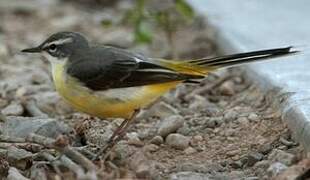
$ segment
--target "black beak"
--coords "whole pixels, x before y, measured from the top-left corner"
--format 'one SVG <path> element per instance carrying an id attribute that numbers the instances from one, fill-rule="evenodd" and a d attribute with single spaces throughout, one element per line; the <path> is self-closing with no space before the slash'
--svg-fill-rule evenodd
<path id="1" fill-rule="evenodd" d="M 41 52 L 41 50 L 40 46 L 38 47 L 30 48 L 21 50 L 21 52 L 28 53 L 37 53 Z"/>

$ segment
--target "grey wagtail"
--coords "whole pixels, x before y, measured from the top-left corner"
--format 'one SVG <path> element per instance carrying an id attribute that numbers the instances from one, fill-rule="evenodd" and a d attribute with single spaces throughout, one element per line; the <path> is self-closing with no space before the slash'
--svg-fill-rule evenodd
<path id="1" fill-rule="evenodd" d="M 181 83 L 191 82 L 193 80 L 202 79 L 206 77 L 208 73 L 217 69 L 250 62 L 284 56 L 296 53 L 291 46 L 287 47 L 249 52 L 223 56 L 212 58 L 204 58 L 192 60 L 169 60 L 157 58 L 150 58 L 121 49 L 108 46 L 91 46 L 83 35 L 75 32 L 60 32 L 52 35 L 40 45 L 36 47 L 22 50 L 22 52 L 29 53 L 41 53 L 52 65 L 52 75 L 56 89 L 63 98 L 76 109 L 85 113 L 102 118 L 125 118 L 123 122 L 117 129 L 112 136 L 110 140 L 114 144 L 123 136 L 126 129 L 138 110 L 148 105 L 167 92 Z"/>

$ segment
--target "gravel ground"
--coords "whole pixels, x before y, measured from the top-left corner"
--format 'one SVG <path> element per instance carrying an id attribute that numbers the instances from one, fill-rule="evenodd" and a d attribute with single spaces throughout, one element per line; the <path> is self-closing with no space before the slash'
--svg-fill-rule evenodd
<path id="1" fill-rule="evenodd" d="M 126 178 L 131 179 L 139 178 L 145 179 L 270 179 L 302 159 L 303 155 L 303 148 L 291 138 L 291 134 L 281 118 L 278 107 L 282 96 L 277 89 L 266 93 L 260 91 L 253 82 L 248 81 L 242 69 L 234 68 L 213 73 L 200 84 L 189 84 L 180 86 L 160 99 L 150 108 L 140 113 L 124 139 L 115 147 L 105 163 L 95 162 L 100 169 L 96 171 L 102 179 Z M 155 57 L 169 57 L 171 54 L 162 33 L 158 33 L 153 43 L 149 46 L 135 45 L 133 41 L 132 29 L 124 26 L 102 27 L 101 21 L 107 19 L 116 23 L 121 17 L 121 13 L 130 7 L 126 2 L 119 3 L 113 8 L 106 7 L 103 9 L 77 6 L 68 2 L 44 1 L 40 3 L 0 3 L 0 111 L 8 119 L 0 124 L 1 133 L 8 136 L 24 137 L 30 132 L 54 138 L 61 133 L 74 137 L 71 143 L 75 146 L 82 146 L 91 151 L 97 151 L 94 147 L 104 145 L 111 134 L 121 120 L 117 119 L 112 121 L 102 120 L 76 112 L 63 102 L 54 90 L 49 73 L 49 67 L 46 61 L 41 61 L 39 56 L 29 56 L 18 53 L 20 49 L 39 43 L 47 36 L 55 32 L 63 30 L 79 31 L 87 35 L 93 42 L 117 45 Z M 16 177 L 16 172 L 33 179 L 45 176 L 49 179 L 77 177 L 65 169 L 58 169 L 49 163 L 44 166 L 34 157 L 43 152 L 27 148 L 12 149 L 12 143 L 8 149 L 7 143 L 0 143 L 0 176 Z M 217 54 L 212 38 L 215 32 L 198 18 L 192 27 L 186 27 L 177 33 L 176 43 L 180 57 L 199 57 Z M 22 154 L 22 158 L 11 156 L 17 153 Z"/>

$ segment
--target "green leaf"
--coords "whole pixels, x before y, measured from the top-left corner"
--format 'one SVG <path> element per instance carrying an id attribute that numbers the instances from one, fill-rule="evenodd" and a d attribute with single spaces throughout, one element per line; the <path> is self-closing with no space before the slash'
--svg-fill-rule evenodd
<path id="1" fill-rule="evenodd" d="M 136 26 L 135 31 L 135 42 L 138 43 L 147 43 L 147 44 L 152 42 L 153 36 L 152 37 L 152 32 L 149 28 L 149 26 L 145 23 L 141 22 Z"/>
<path id="2" fill-rule="evenodd" d="M 184 16 L 190 19 L 194 18 L 194 11 L 190 5 L 185 1 L 187 0 L 177 0 L 175 1 L 176 5 L 176 8 L 179 12 L 180 13 Z"/>
<path id="3" fill-rule="evenodd" d="M 113 24 L 111 20 L 105 19 L 107 20 L 102 20 L 101 23 L 102 26 L 106 28 L 111 27 Z"/>

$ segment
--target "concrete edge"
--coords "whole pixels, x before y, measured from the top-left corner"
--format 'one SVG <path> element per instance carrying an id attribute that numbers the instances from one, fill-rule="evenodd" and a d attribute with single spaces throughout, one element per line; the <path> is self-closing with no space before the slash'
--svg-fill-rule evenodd
<path id="1" fill-rule="evenodd" d="M 285 103 L 280 106 L 280 108 L 282 115 L 282 120 L 287 123 L 288 127 L 292 132 L 294 139 L 300 143 L 305 149 L 308 153 L 310 150 L 310 120 L 309 113 L 310 105 L 310 99 L 309 102 L 305 102 L 308 96 L 310 98 L 310 93 L 306 91 L 306 95 L 304 97 L 302 93 L 297 93 L 290 91 L 286 84 L 278 82 L 274 79 L 267 76 L 261 71 L 250 65 L 246 65 L 246 68 L 244 68 L 250 80 L 256 82 L 261 90 L 264 92 L 271 90 L 280 88 L 282 93 L 293 93 L 286 101 Z M 231 35 L 222 31 L 219 27 L 209 22 L 207 23 L 217 30 L 217 34 L 215 40 L 218 46 L 220 52 L 227 54 L 231 53 L 242 52 L 246 50 L 246 49 L 242 44 L 238 43 L 237 39 Z"/>

